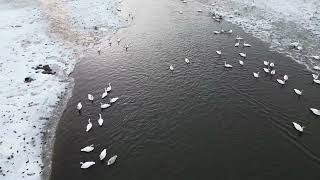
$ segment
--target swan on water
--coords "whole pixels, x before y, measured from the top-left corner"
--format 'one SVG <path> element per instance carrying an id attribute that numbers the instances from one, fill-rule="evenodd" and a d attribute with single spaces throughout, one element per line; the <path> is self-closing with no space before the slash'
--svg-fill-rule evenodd
<path id="1" fill-rule="evenodd" d="M 251 45 L 247 43 L 243 42 L 243 46 L 246 47 L 251 47 Z"/>
<path id="2" fill-rule="evenodd" d="M 181 14 L 183 14 L 183 12 L 181 11 L 178 12 Z"/>
<path id="3" fill-rule="evenodd" d="M 243 40 L 243 38 L 238 36 L 237 34 L 236 40 Z"/>
<path id="4" fill-rule="evenodd" d="M 172 72 L 174 69 L 172 65 L 170 65 L 169 68 Z"/>
<path id="5" fill-rule="evenodd" d="M 111 85 L 111 83 L 109 83 L 107 88 L 106 89 L 107 92 L 110 92 L 112 88 Z"/>
<path id="6" fill-rule="evenodd" d="M 105 104 L 107 103 L 104 104 L 100 102 L 101 106 L 100 105 L 101 109 L 105 109 L 111 106 L 110 104 Z"/>
<path id="7" fill-rule="evenodd" d="M 246 58 L 246 53 L 239 53 L 240 56 L 244 58 Z"/>
<path id="8" fill-rule="evenodd" d="M 100 160 L 102 161 L 106 156 L 106 149 L 103 149 L 99 156 Z"/>
<path id="9" fill-rule="evenodd" d="M 82 108 L 82 105 L 81 100 L 77 105 L 77 109 L 79 112 Z"/>
<path id="10" fill-rule="evenodd" d="M 91 101 L 95 100 L 94 99 L 93 95 L 89 94 L 88 95 L 88 99 Z"/>
<path id="11" fill-rule="evenodd" d="M 313 78 L 314 79 L 318 79 L 319 78 L 319 74 L 315 75 L 317 74 L 312 74 Z"/>
<path id="12" fill-rule="evenodd" d="M 228 68 L 232 68 L 232 65 L 226 63 L 226 61 L 224 61 L 224 67 Z"/>
<path id="13" fill-rule="evenodd" d="M 272 67 L 274 67 L 274 63 L 272 63 L 274 62 L 270 63 L 270 67 L 274 68 Z"/>
<path id="14" fill-rule="evenodd" d="M 297 95 L 301 96 L 303 92 L 303 90 L 294 89 L 294 91 Z"/>
<path id="15" fill-rule="evenodd" d="M 117 159 L 117 155 L 112 156 L 109 160 L 108 159 L 107 165 L 113 165 L 111 164 L 115 163 L 116 159 Z"/>
<path id="16" fill-rule="evenodd" d="M 184 3 L 187 3 L 187 1 L 185 0 L 181 1 Z"/>
<path id="17" fill-rule="evenodd" d="M 270 72 L 271 75 L 275 75 L 275 73 L 276 73 L 274 69 Z"/>
<path id="18" fill-rule="evenodd" d="M 284 75 L 284 77 L 283 77 L 286 82 L 288 79 L 288 75 Z"/>
<path id="19" fill-rule="evenodd" d="M 320 116 L 320 110 L 314 108 L 310 108 L 310 109 L 315 115 Z"/>
<path id="20" fill-rule="evenodd" d="M 225 33 L 232 34 L 233 32 L 233 30 L 231 28 L 230 30 Z"/>
<path id="21" fill-rule="evenodd" d="M 265 61 L 263 62 L 265 66 L 268 66 L 269 64 L 269 62 L 267 61 Z"/>
<path id="22" fill-rule="evenodd" d="M 213 31 L 214 34 L 220 34 L 220 31 Z"/>
<path id="23" fill-rule="evenodd" d="M 220 51 L 216 51 L 217 54 L 220 55 L 223 53 Z"/>
<path id="24" fill-rule="evenodd" d="M 320 67 L 318 66 L 314 66 L 313 69 L 320 71 Z"/>
<path id="25" fill-rule="evenodd" d="M 92 123 L 90 121 L 90 117 L 88 120 L 88 123 L 86 127 L 86 132 L 90 131 L 92 127 Z"/>
<path id="26" fill-rule="evenodd" d="M 263 68 L 263 69 L 265 73 L 269 73 L 271 71 L 269 69 L 265 68 Z"/>
<path id="27" fill-rule="evenodd" d="M 197 12 L 202 13 L 202 10 L 200 9 L 198 10 L 197 11 Z"/>
<path id="28" fill-rule="evenodd" d="M 105 91 L 103 93 L 101 97 L 102 99 L 106 97 L 108 95 L 107 88 L 104 88 Z"/>
<path id="29" fill-rule="evenodd" d="M 119 98 L 120 97 L 115 97 L 110 99 L 110 103 L 115 103 Z"/>
<path id="30" fill-rule="evenodd" d="M 100 113 L 99 112 L 99 116 L 98 123 L 101 127 L 103 123 L 103 120 Z"/>
<path id="31" fill-rule="evenodd" d="M 312 58 L 316 60 L 320 60 L 320 56 L 311 56 Z"/>
<path id="32" fill-rule="evenodd" d="M 185 61 L 188 65 L 190 62 L 188 58 L 185 58 Z"/>
<path id="33" fill-rule="evenodd" d="M 86 162 L 82 163 L 84 162 L 80 162 L 81 166 L 81 169 L 86 169 L 90 167 L 96 163 L 92 161 L 90 161 Z"/>
<path id="34" fill-rule="evenodd" d="M 245 63 L 241 60 L 239 60 L 239 63 L 242 67 L 244 64 Z"/>
<path id="35" fill-rule="evenodd" d="M 91 144 L 93 145 L 87 146 L 81 149 L 81 152 L 90 152 L 95 149 L 94 148 L 93 146 L 95 145 Z"/>
<path id="36" fill-rule="evenodd" d="M 238 47 L 239 45 L 239 41 L 238 41 L 235 43 L 235 47 Z"/>
<path id="37" fill-rule="evenodd" d="M 316 79 L 312 80 L 315 82 L 313 83 L 320 84 L 320 80 Z"/>
<path id="38" fill-rule="evenodd" d="M 302 126 L 295 122 L 293 122 L 294 128 L 299 131 L 302 132 L 303 132 L 303 131 L 305 127 Z"/>
<path id="39" fill-rule="evenodd" d="M 117 40 L 118 45 L 120 43 L 121 39 L 119 37 Z"/>
<path id="40" fill-rule="evenodd" d="M 280 79 L 277 79 L 277 82 L 282 85 L 286 84 L 284 83 L 286 82 Z"/>
<path id="41" fill-rule="evenodd" d="M 255 78 L 259 78 L 259 72 L 255 73 L 257 72 L 254 72 L 253 75 Z"/>

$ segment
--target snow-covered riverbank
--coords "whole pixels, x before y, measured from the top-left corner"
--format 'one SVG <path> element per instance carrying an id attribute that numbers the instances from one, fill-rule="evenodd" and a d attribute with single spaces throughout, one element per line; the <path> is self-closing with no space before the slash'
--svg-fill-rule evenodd
<path id="1" fill-rule="evenodd" d="M 272 49 L 285 53 L 292 57 L 296 62 L 306 65 L 307 68 L 311 70 L 314 65 L 320 65 L 320 61 L 311 57 L 314 56 L 319 56 L 320 44 L 320 1 L 316 0 L 247 0 L 226 0 L 222 1 L 214 0 L 208 0 L 206 3 L 211 12 L 222 14 L 226 20 L 242 27 L 245 31 L 270 44 Z M 300 50 L 290 49 L 289 45 L 294 42 L 298 42 L 302 49 Z"/>
<path id="2" fill-rule="evenodd" d="M 53 142 L 54 129 L 47 129 L 47 127 L 55 128 L 60 114 L 52 114 L 63 110 L 57 111 L 57 105 L 62 106 L 67 101 L 67 96 L 72 90 L 73 80 L 68 77 L 73 70 L 75 64 L 84 50 L 91 47 L 102 38 L 107 36 L 107 32 L 125 26 L 125 22 L 117 11 L 119 1 L 109 0 L 105 1 L 99 0 L 89 6 L 88 1 L 51 1 L 0 1 L 0 100 L 0 123 L 0 177 L 4 180 L 31 179 L 40 179 L 44 168 L 48 172 L 50 168 L 50 152 L 42 152 L 42 148 L 51 152 L 52 145 L 46 145 Z M 98 27 L 104 27 L 104 33 L 92 27 L 94 23 Z M 104 8 L 107 10 L 95 12 L 95 8 Z M 49 160 L 44 164 L 42 157 Z M 105 20 L 98 23 L 94 19 Z M 108 9 L 114 13 L 106 13 Z M 98 18 L 104 15 L 104 19 Z"/>

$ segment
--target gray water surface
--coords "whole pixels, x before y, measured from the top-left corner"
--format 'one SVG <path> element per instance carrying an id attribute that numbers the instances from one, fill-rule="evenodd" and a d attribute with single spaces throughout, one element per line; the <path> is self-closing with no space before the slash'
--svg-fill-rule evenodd
<path id="1" fill-rule="evenodd" d="M 320 120 L 309 111 L 310 107 L 320 108 L 320 87 L 312 83 L 311 73 L 305 67 L 278 53 L 270 51 L 267 45 L 245 33 L 238 28 L 226 22 L 218 23 L 212 20 L 206 12 L 196 13 L 197 9 L 177 1 L 167 0 L 160 1 L 152 0 L 126 2 L 135 10 L 135 21 L 130 27 L 119 31 L 112 40 L 111 48 L 106 41 L 100 56 L 93 50 L 78 63 L 72 76 L 76 80 L 73 94 L 61 119 L 57 130 L 53 161 L 51 180 L 77 179 L 148 180 L 181 179 L 244 179 L 249 180 L 292 179 L 304 179 L 313 180 L 320 179 L 319 167 L 320 163 Z M 112 91 L 108 96 L 121 98 L 111 107 L 102 112 L 104 123 L 102 128 L 97 124 L 100 102 L 107 102 L 108 98 L 101 101 L 102 90 L 111 81 Z M 271 77 L 263 74 L 263 60 L 272 60 L 276 65 L 277 76 Z M 100 162 L 98 156 L 103 148 L 107 148 L 107 159 L 116 154 L 118 158 L 114 166 L 107 166 L 105 162 Z M 253 47 L 244 49 L 234 47 L 236 33 L 245 38 Z M 213 35 L 213 29 L 233 29 L 234 35 Z M 306 126 L 305 133 L 301 136 L 294 129 L 292 125 L 294 121 Z M 96 161 L 96 165 L 86 170 L 80 169 L 79 161 Z M 288 73 L 289 79 L 286 85 L 282 87 L 275 82 L 276 78 L 281 78 Z M 95 150 L 90 153 L 81 153 L 80 149 L 91 144 L 95 144 Z M 241 67 L 238 62 L 240 52 L 246 52 L 245 66 Z M 300 99 L 293 93 L 293 88 L 304 89 L 304 94 Z M 92 121 L 93 127 L 89 134 L 85 132 L 88 117 Z M 80 99 L 84 107 L 80 115 L 75 108 Z M 93 104 L 86 99 L 89 92 L 93 94 L 96 99 Z M 235 66 L 231 69 L 224 69 L 224 60 Z M 261 78 L 255 80 L 251 73 L 260 71 Z M 126 43 L 133 43 L 127 53 L 123 47 Z M 224 54 L 220 57 L 214 52 L 221 49 Z M 170 73 L 168 65 L 173 65 L 175 70 Z M 190 59 L 190 65 L 183 62 L 186 57 Z M 120 44 L 115 43 L 118 37 L 122 38 Z M 179 14 L 179 9 L 185 13 Z"/>

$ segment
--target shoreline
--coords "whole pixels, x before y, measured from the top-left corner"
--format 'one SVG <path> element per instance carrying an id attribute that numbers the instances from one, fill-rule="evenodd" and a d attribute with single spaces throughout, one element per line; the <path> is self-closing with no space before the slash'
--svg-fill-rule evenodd
<path id="1" fill-rule="evenodd" d="M 320 33 L 317 21 L 320 17 L 320 14 L 315 7 L 320 5 L 320 3 L 315 1 L 311 1 L 300 6 L 296 6 L 291 4 L 298 4 L 299 0 L 295 0 L 295 2 L 289 3 L 285 1 L 279 1 L 279 2 L 271 0 L 265 1 L 258 0 L 254 2 L 247 0 L 231 0 L 220 2 L 213 0 L 208 0 L 208 2 L 202 4 L 207 7 L 210 13 L 217 13 L 223 16 L 225 21 L 229 22 L 239 27 L 247 33 L 255 37 L 268 44 L 270 49 L 282 54 L 283 54 L 299 64 L 303 64 L 309 71 L 318 73 L 319 72 L 312 67 L 320 65 L 320 61 L 312 58 L 312 56 L 319 56 L 319 51 Z M 291 47 L 291 43 L 294 43 L 297 42 L 302 49 L 299 50 Z M 291 29 L 296 29 L 296 33 L 292 32 Z M 292 13 L 294 12 L 299 12 L 296 14 Z"/>
<path id="2" fill-rule="evenodd" d="M 98 24 L 105 28 L 97 31 L 90 25 L 82 23 L 81 8 L 87 5 L 84 1 L 77 1 L 81 4 L 71 4 L 68 8 L 73 8 L 73 12 L 69 12 L 64 9 L 65 2 L 47 1 L 36 1 L 0 2 L 0 9 L 3 15 L 0 19 L 1 24 L 0 29 L 2 40 L 0 44 L 0 76 L 2 92 L 1 117 L 2 126 L 0 136 L 0 145 L 3 150 L 0 154 L 0 175 L 4 180 L 27 179 L 34 180 L 50 178 L 53 150 L 56 132 L 60 118 L 73 92 L 74 81 L 71 75 L 76 64 L 86 51 L 96 47 L 99 41 L 109 37 L 120 28 L 126 26 L 119 14 L 111 14 L 105 18 L 113 19 L 115 23 Z M 110 9 L 116 9 L 117 1 L 109 0 Z M 99 12 L 90 18 L 96 18 L 104 12 Z M 75 27 L 75 22 L 82 26 Z"/>

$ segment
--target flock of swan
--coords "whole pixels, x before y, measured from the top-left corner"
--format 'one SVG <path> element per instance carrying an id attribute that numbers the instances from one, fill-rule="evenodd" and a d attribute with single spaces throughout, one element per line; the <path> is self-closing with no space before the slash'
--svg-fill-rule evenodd
<path id="1" fill-rule="evenodd" d="M 274 62 L 264 61 L 263 62 L 264 66 L 263 70 L 266 74 L 270 74 L 272 76 L 276 74 L 276 72 L 274 68 L 275 66 Z M 283 79 L 276 79 L 277 82 L 282 85 L 285 85 L 289 78 L 288 75 L 284 74 Z M 295 122 L 292 122 L 293 125 L 296 130 L 303 133 L 304 127 L 299 124 Z M 316 84 L 320 84 L 319 74 L 312 74 L 313 82 Z M 242 66 L 244 66 L 244 60 L 247 56 L 246 53 L 242 53 L 242 52 L 238 54 L 243 58 L 243 60 L 239 60 L 239 64 Z M 310 111 L 314 114 L 318 116 L 320 116 L 320 109 L 310 108 Z M 241 39 L 242 41 L 244 39 L 238 36 L 237 35 L 235 47 L 239 47 L 240 43 Z M 299 96 L 302 96 L 303 94 L 303 90 L 295 89 L 292 90 Z M 227 68 L 233 68 L 233 66 L 225 61 L 224 62 L 224 67 Z M 259 77 L 260 72 L 253 72 L 253 77 L 255 78 L 259 78 L 260 76 Z M 251 45 L 243 41 L 243 47 L 251 47 Z M 216 53 L 218 56 L 222 56 L 222 52 L 221 50 L 217 50 Z M 191 61 L 187 58 L 185 58 L 185 61 L 188 65 L 190 62 Z M 173 65 L 170 65 L 169 68 L 172 72 L 174 69 Z"/>
<path id="2" fill-rule="evenodd" d="M 276 74 L 276 72 L 274 68 L 275 66 L 274 62 L 263 61 L 264 66 L 263 70 L 266 74 L 270 74 L 272 76 Z M 251 47 L 251 44 L 246 43 L 243 38 L 237 36 L 236 38 L 235 47 L 239 47 L 242 40 L 242 47 L 244 48 Z M 110 99 L 109 103 L 104 103 L 100 102 L 100 109 L 104 109 L 108 108 L 120 98 L 115 97 Z M 80 162 L 81 166 L 81 169 L 86 169 L 96 164 L 94 161 L 88 161 L 86 162 Z M 82 152 L 88 153 L 94 150 L 94 145 L 92 144 L 81 149 L 81 153 Z M 104 88 L 104 92 L 102 94 L 101 98 L 104 99 L 112 89 L 110 82 L 108 87 Z M 295 122 L 292 122 L 294 128 L 298 131 L 302 133 L 305 127 Z M 277 82 L 282 85 L 285 85 L 288 80 L 288 75 L 284 75 L 282 79 L 276 79 Z M 239 65 L 244 66 L 245 65 L 244 60 L 247 56 L 247 54 L 242 52 L 238 55 L 244 59 L 239 60 Z M 234 32 L 231 30 L 225 31 L 224 29 L 219 31 L 213 31 L 214 34 L 231 34 Z M 319 74 L 312 74 L 314 84 L 320 84 Z M 104 160 L 107 154 L 107 150 L 103 149 L 98 157 L 102 161 Z M 107 161 L 107 165 L 112 165 L 116 160 L 118 156 L 114 155 Z M 320 116 L 320 109 L 310 108 L 310 110 L 314 115 Z M 88 119 L 88 123 L 86 127 L 86 132 L 89 132 L 92 128 L 92 123 L 90 119 Z M 219 22 L 222 20 L 222 16 L 218 15 L 219 14 L 215 14 L 212 18 Z M 293 89 L 295 93 L 299 96 L 303 96 L 303 90 Z M 103 125 L 103 120 L 101 114 L 99 114 L 98 125 L 101 126 Z M 260 72 L 253 72 L 253 78 L 260 78 Z M 77 110 L 80 112 L 83 107 L 81 101 L 77 105 Z M 233 68 L 233 66 L 224 61 L 224 68 Z M 88 94 L 88 100 L 93 102 L 94 98 L 93 94 Z M 222 56 L 222 51 L 217 49 L 216 53 L 218 56 Z M 187 57 L 183 60 L 189 65 L 190 61 Z M 171 71 L 175 71 L 173 65 L 170 65 L 169 68 Z M 313 68 L 316 70 L 320 70 L 320 67 L 316 66 Z M 320 56 L 314 56 L 315 59 L 320 59 Z M 200 13 L 203 11 L 199 9 L 196 11 Z M 180 0 L 184 3 L 188 3 L 184 0 Z M 180 14 L 183 14 L 183 11 L 179 11 Z M 120 39 L 117 40 L 119 45 Z M 126 45 L 126 50 L 128 47 Z"/>
<path id="3" fill-rule="evenodd" d="M 109 103 L 104 103 L 100 102 L 100 107 L 101 109 L 105 109 L 109 107 L 119 99 L 119 97 L 113 97 L 115 98 L 110 98 Z M 85 162 L 80 162 L 81 167 L 79 168 L 83 169 L 86 169 L 96 164 L 95 163 L 94 161 L 87 161 Z M 108 86 L 109 87 L 104 88 L 104 91 L 101 96 L 101 99 L 104 99 L 110 92 L 112 88 L 110 82 Z M 81 149 L 80 151 L 83 152 L 88 153 L 94 150 L 94 145 L 92 144 Z M 117 155 L 113 155 L 107 162 L 107 164 L 108 166 L 114 164 L 118 156 Z M 107 153 L 107 149 L 103 149 L 100 154 L 99 157 L 100 161 L 103 161 L 106 157 Z M 86 132 L 88 132 L 92 129 L 93 125 L 89 117 L 88 122 L 88 123 L 86 127 Z M 103 124 L 103 119 L 101 114 L 99 113 L 98 125 L 101 127 Z M 80 114 L 82 107 L 83 107 L 81 101 L 79 101 L 76 107 Z M 92 94 L 88 94 L 88 100 L 92 102 L 94 101 L 94 97 Z"/>
<path id="4" fill-rule="evenodd" d="M 263 70 L 266 74 L 270 74 L 272 76 L 276 74 L 275 66 L 274 62 L 264 61 L 263 62 L 264 66 Z M 242 40 L 242 47 L 245 48 L 251 47 L 251 44 L 245 42 L 243 38 L 238 36 L 236 38 L 235 47 L 239 47 Z M 284 74 L 283 79 L 276 79 L 277 83 L 281 84 L 282 86 L 285 85 L 289 78 L 288 75 Z M 231 30 L 225 30 L 221 29 L 220 31 L 214 31 L 212 32 L 216 35 L 221 34 L 231 34 L 234 32 Z M 294 128 L 298 131 L 302 133 L 305 127 L 295 122 L 292 122 Z M 244 60 L 247 56 L 247 54 L 240 51 L 239 56 L 244 59 L 239 60 L 239 64 L 244 67 Z M 320 84 L 319 74 L 312 74 L 313 82 L 316 84 Z M 213 14 L 212 18 L 217 21 L 219 22 L 222 20 L 222 16 L 218 14 Z M 310 108 L 310 111 L 314 114 L 318 116 L 320 116 L 320 109 Z M 299 96 L 303 96 L 303 90 L 295 89 L 292 90 Z M 233 66 L 225 61 L 224 62 L 224 67 L 227 68 L 233 68 Z M 260 76 L 259 77 L 260 72 L 253 72 L 253 77 L 255 78 L 259 78 Z M 223 52 L 221 50 L 217 50 L 216 53 L 218 56 L 222 56 Z M 320 71 L 320 67 L 314 65 L 313 69 Z M 320 56 L 311 56 L 312 58 L 320 60 Z M 190 62 L 191 61 L 187 58 L 185 58 L 185 63 L 189 64 Z M 169 68 L 172 72 L 174 69 L 173 65 L 170 65 Z M 300 44 L 295 42 L 294 46 L 298 46 Z M 181 14 L 184 12 L 180 11 L 178 12 Z M 186 3 L 186 1 L 184 0 L 181 2 Z M 196 11 L 199 12 L 203 12 L 200 10 Z"/>

